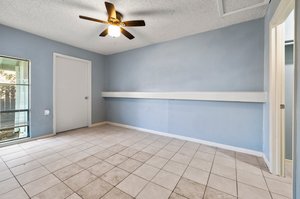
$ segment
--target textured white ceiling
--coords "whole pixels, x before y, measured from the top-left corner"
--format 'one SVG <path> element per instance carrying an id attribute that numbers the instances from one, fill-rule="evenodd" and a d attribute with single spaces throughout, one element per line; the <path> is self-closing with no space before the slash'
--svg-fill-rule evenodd
<path id="1" fill-rule="evenodd" d="M 225 13 L 229 12 L 233 12 L 233 11 L 245 8 L 259 4 L 263 3 L 266 1 L 264 0 L 250 0 L 246 1 L 234 0 L 223 0 L 224 7 L 224 11 Z"/>
<path id="2" fill-rule="evenodd" d="M 133 20 L 144 19 L 146 23 L 146 27 L 127 28 L 136 38 L 130 41 L 123 36 L 116 38 L 107 37 L 101 38 L 98 36 L 106 26 L 102 24 L 79 19 L 78 15 L 83 15 L 106 20 L 107 16 L 103 0 L 1 0 L 0 3 L 1 10 L 0 15 L 0 24 L 6 25 L 74 46 L 99 53 L 104 54 L 111 54 L 149 45 L 186 36 L 219 28 L 242 22 L 251 20 L 263 17 L 266 13 L 267 5 L 237 13 L 223 17 L 219 16 L 218 0 L 110 0 L 109 2 L 114 3 L 117 10 L 121 12 L 124 16 L 124 20 Z M 225 10 L 232 11 L 253 5 L 253 1 L 250 5 L 248 0 L 223 0 L 223 6 Z M 263 2 L 260 0 L 252 0 L 256 3 Z"/>

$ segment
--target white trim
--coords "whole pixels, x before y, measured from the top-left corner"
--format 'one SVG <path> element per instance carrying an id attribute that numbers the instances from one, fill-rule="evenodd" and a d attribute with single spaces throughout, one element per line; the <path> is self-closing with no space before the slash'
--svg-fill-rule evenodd
<path id="1" fill-rule="evenodd" d="M 241 102 L 246 102 L 263 103 L 267 102 L 267 93 L 265 92 L 102 92 L 102 97 L 119 98 L 126 98 L 149 99 L 158 99 L 181 100 L 195 100 L 214 101 L 218 101 Z"/>
<path id="2" fill-rule="evenodd" d="M 256 8 L 269 4 L 269 1 L 271 0 L 264 0 L 263 2 L 259 3 L 246 7 L 232 11 L 228 12 L 225 12 L 224 7 L 224 0 L 217 0 L 218 7 L 219 13 L 220 16 L 223 17 L 242 12 L 252 9 Z"/>
<path id="3" fill-rule="evenodd" d="M 278 78 L 279 82 L 281 82 L 280 92 L 280 96 L 278 96 L 281 103 L 285 105 L 285 66 L 286 68 L 285 61 L 285 30 L 284 25 L 283 23 L 280 27 L 281 29 L 279 37 L 280 37 L 280 44 L 281 56 L 276 55 L 278 59 L 281 67 L 277 67 L 281 70 L 277 72 L 280 78 Z M 281 138 L 279 146 L 281 150 L 280 152 L 281 156 L 280 160 L 281 166 L 281 176 L 285 176 L 285 161 L 284 163 L 285 157 L 285 109 L 280 109 L 280 105 L 278 108 L 280 117 L 280 135 L 279 135 Z"/>
<path id="4" fill-rule="evenodd" d="M 32 122 L 31 123 L 32 119 L 31 110 L 32 104 L 31 106 L 32 102 L 31 104 L 32 95 L 31 97 L 32 91 L 32 83 L 31 85 L 32 73 L 31 62 L 29 59 L 29 92 L 28 90 L 29 94 L 28 92 L 29 96 L 28 98 L 29 102 L 28 101 L 29 105 L 28 103 L 29 108 L 28 106 L 29 110 L 29 125 L 28 123 L 29 127 L 29 132 L 26 133 L 28 133 L 28 137 L 30 138 L 32 137 L 31 134 L 32 130 L 31 132 Z"/>
<path id="5" fill-rule="evenodd" d="M 218 143 L 214 142 L 207 141 L 189 137 L 168 133 L 152 130 L 128 125 L 117 123 L 107 121 L 106 124 L 117 126 L 125 128 L 132 129 L 145 132 L 163 136 L 175 138 L 184 140 L 194 142 L 211 146 L 220 148 L 234 151 L 252 155 L 260 157 L 263 157 L 263 153 L 258 151 L 248 149 L 237 147 L 232 146 Z"/>
<path id="6" fill-rule="evenodd" d="M 269 119 L 268 117 L 269 124 L 269 156 L 270 166 L 269 168 L 271 173 L 274 173 L 275 167 L 276 169 L 275 158 L 275 153 L 273 153 L 274 146 L 276 145 L 275 141 L 275 137 L 273 132 L 275 131 L 275 127 L 274 125 L 276 122 L 275 114 L 273 113 L 275 109 L 275 85 L 276 81 L 275 77 L 276 77 L 275 67 L 273 67 L 275 64 L 275 59 L 272 57 L 275 57 L 275 42 L 275 36 L 276 36 L 275 32 L 275 28 L 274 28 L 270 26 L 269 35 Z"/>
<path id="7" fill-rule="evenodd" d="M 107 122 L 105 121 L 102 122 L 94 123 L 91 125 L 90 126 L 90 127 L 94 127 L 101 126 L 107 124 Z"/>
<path id="8" fill-rule="evenodd" d="M 285 103 L 282 99 L 282 75 L 284 71 L 280 70 L 284 67 L 283 57 L 278 55 L 280 53 L 282 54 L 284 46 L 284 41 L 281 47 L 280 41 L 282 43 L 282 24 L 290 14 L 294 7 L 294 0 L 285 0 L 280 2 L 275 13 L 270 22 L 269 27 L 269 92 L 269 147 L 270 169 L 271 173 L 278 175 L 282 175 L 283 173 L 284 165 L 282 164 L 284 160 L 283 152 L 283 136 L 281 132 L 282 128 L 282 110 L 279 109 L 281 103 Z"/>
<path id="9" fill-rule="evenodd" d="M 264 156 L 262 156 L 264 160 L 264 161 L 267 166 L 270 172 L 270 162 L 268 158 L 267 158 L 265 154 L 262 155 Z"/>
<path id="10" fill-rule="evenodd" d="M 270 22 L 270 26 L 276 26 L 284 22 L 288 17 L 290 13 L 291 13 L 295 6 L 295 0 L 283 0 L 285 1 L 280 1 L 280 2 L 277 8 L 275 13 L 272 18 Z"/>
<path id="11" fill-rule="evenodd" d="M 48 138 L 49 137 L 56 136 L 56 133 L 50 133 L 42 136 L 34 137 L 35 138 L 30 137 L 19 139 L 9 141 L 0 143 L 0 148 L 3 147 L 9 146 L 17 144 L 19 144 L 27 142 L 34 141 L 40 139 Z M 107 124 L 107 122 L 105 121 L 103 122 L 101 122 L 95 123 L 89 126 L 89 128 L 95 127 L 97 126 L 101 126 Z"/>
<path id="12" fill-rule="evenodd" d="M 56 74 L 55 76 L 56 72 L 56 55 L 57 57 L 56 53 L 53 53 L 53 86 L 52 91 L 53 97 L 52 95 L 53 99 L 53 112 L 52 110 L 53 114 L 53 133 L 56 134 L 56 88 L 55 90 L 56 86 Z"/>
<path id="13" fill-rule="evenodd" d="M 23 58 L 12 56 L 11 56 L 0 54 L 1 57 L 9 58 L 14 59 L 26 61 L 28 62 L 28 71 L 29 75 L 28 84 L 28 107 L 29 115 L 28 122 L 29 120 L 28 126 L 29 131 L 26 133 L 28 134 L 27 137 L 23 138 L 18 138 L 21 140 L 30 139 L 32 137 L 31 132 L 31 97 L 32 99 L 31 95 L 32 91 L 31 87 L 32 87 L 31 83 L 32 75 L 31 71 L 32 71 L 31 61 L 32 60 Z M 19 140 L 11 140 L 13 141 L 0 142 L 0 146 L 1 148 L 3 144 L 11 142 L 16 142 Z"/>
<path id="14" fill-rule="evenodd" d="M 269 162 L 265 155 L 261 152 L 253 150 L 222 144 L 214 142 L 207 141 L 189 137 L 179 135 L 168 133 L 152 130 L 123 124 L 106 121 L 103 122 L 95 123 L 90 126 L 89 128 L 90 128 L 107 124 L 110 125 L 121 127 L 129 129 L 132 129 L 145 132 L 163 136 L 175 138 L 184 140 L 194 142 L 211 146 L 216 147 L 223 149 L 230 150 L 237 152 L 253 155 L 258 157 L 262 157 L 265 161 L 268 167 L 269 167 Z M 49 134 L 42 136 L 34 138 L 25 138 L 20 140 L 16 140 L 8 142 L 2 143 L 0 144 L 0 148 L 6 146 L 32 141 L 45 138 L 56 136 L 55 132 L 51 134 Z"/>
<path id="15" fill-rule="evenodd" d="M 56 90 L 55 92 L 56 82 L 56 57 L 61 57 L 65 58 L 79 61 L 84 62 L 88 64 L 88 106 L 88 126 L 89 128 L 92 124 L 92 101 L 91 103 L 92 95 L 92 85 L 91 87 L 92 79 L 92 64 L 90 60 L 87 60 L 79 58 L 61 54 L 57 53 L 54 52 L 53 55 L 53 131 L 55 135 L 56 133 L 56 106 L 55 102 L 56 94 L 55 96 Z"/>
<path id="16" fill-rule="evenodd" d="M 54 136 L 56 135 L 55 133 L 51 133 L 49 134 L 37 137 L 31 138 L 33 137 L 30 137 L 19 139 L 9 141 L 1 143 L 0 144 L 0 148 L 13 145 L 18 144 L 24 143 L 27 142 L 34 141 L 40 139 L 42 139 Z"/>
<path id="17" fill-rule="evenodd" d="M 88 96 L 89 94 L 88 99 L 88 126 L 89 128 L 92 124 L 92 62 L 89 60 L 87 60 L 88 66 Z"/>

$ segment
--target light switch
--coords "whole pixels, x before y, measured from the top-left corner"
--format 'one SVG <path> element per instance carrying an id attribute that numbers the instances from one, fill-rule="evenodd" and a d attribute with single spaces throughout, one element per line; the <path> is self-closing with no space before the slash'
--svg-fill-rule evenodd
<path id="1" fill-rule="evenodd" d="M 50 115 L 50 110 L 44 110 L 44 115 L 46 116 Z"/>

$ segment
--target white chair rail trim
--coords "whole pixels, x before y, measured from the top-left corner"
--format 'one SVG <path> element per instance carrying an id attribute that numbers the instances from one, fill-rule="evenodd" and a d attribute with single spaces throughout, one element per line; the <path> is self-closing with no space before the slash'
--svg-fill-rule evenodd
<path id="1" fill-rule="evenodd" d="M 239 102 L 245 102 L 260 103 L 264 103 L 268 101 L 268 96 L 266 92 L 102 92 L 102 97 L 113 98 L 124 98 L 147 99 L 154 99 L 177 100 L 190 100 L 211 101 L 216 101 Z"/>

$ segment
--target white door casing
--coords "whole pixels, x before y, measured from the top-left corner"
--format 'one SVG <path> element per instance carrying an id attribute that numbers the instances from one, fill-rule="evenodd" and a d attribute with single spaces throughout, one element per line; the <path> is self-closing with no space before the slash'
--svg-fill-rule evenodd
<path id="1" fill-rule="evenodd" d="M 53 55 L 53 124 L 53 129 L 54 133 L 60 132 L 83 127 L 90 126 L 91 124 L 91 63 L 90 61 L 68 56 L 55 53 Z"/>
<path id="2" fill-rule="evenodd" d="M 285 146 L 284 124 L 285 118 L 285 110 L 281 108 L 281 104 L 285 105 L 285 93 L 284 86 L 285 70 L 284 53 L 285 49 L 284 38 L 284 27 L 283 23 L 292 11 L 294 7 L 294 0 L 288 0 L 284 1 L 281 1 L 270 23 L 269 32 L 269 50 L 269 117 L 269 151 L 270 155 L 269 159 L 270 165 L 270 170 L 273 174 L 280 175 L 284 174 Z"/>

